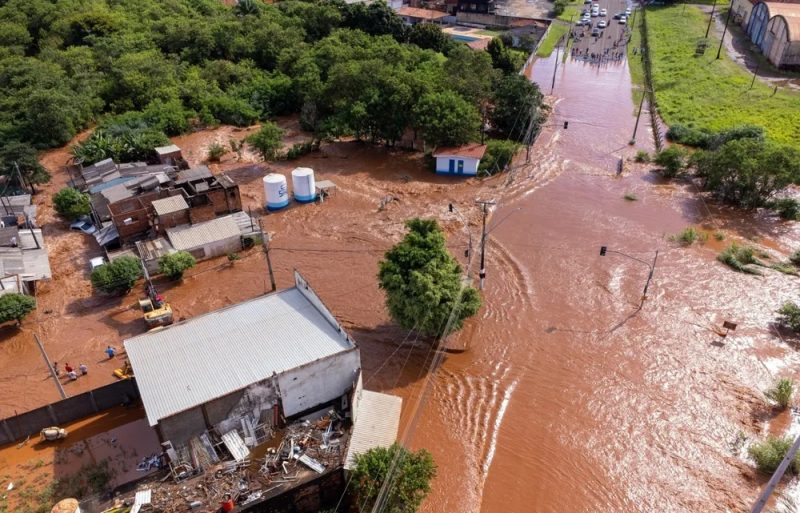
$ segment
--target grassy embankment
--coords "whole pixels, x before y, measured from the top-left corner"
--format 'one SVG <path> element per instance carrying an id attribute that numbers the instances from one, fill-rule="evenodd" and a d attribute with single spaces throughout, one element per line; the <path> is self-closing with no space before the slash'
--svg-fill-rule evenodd
<path id="1" fill-rule="evenodd" d="M 569 25 L 554 20 L 545 37 L 541 42 L 536 53 L 537 57 L 548 57 L 550 56 L 559 40 L 569 32 Z"/>
<path id="2" fill-rule="evenodd" d="M 647 8 L 647 17 L 654 88 L 661 116 L 667 124 L 680 123 L 713 130 L 719 130 L 742 124 L 762 125 L 772 140 L 800 148 L 800 141 L 796 138 L 800 130 L 800 94 L 782 89 L 773 95 L 773 88 L 757 80 L 754 87 L 749 89 L 753 75 L 728 57 L 724 49 L 720 60 L 715 59 L 719 38 L 712 32 L 709 39 L 709 46 L 704 55 L 695 57 L 695 46 L 704 36 L 709 16 L 697 7 L 679 5 L 675 6 Z M 629 51 L 631 74 L 635 83 L 643 84 L 644 78 L 640 56 L 632 54 L 632 48 L 640 45 L 639 22 L 641 18 L 637 16 L 637 27 Z M 637 103 L 640 97 L 634 92 Z"/>

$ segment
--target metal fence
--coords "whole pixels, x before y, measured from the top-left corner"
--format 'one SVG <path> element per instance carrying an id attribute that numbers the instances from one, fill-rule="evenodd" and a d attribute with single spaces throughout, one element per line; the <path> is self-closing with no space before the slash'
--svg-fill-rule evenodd
<path id="1" fill-rule="evenodd" d="M 49 426 L 65 424 L 138 399 L 139 392 L 134 379 L 126 379 L 71 397 L 62 400 L 15 416 L 0 420 L 0 445 L 6 444 L 38 434 L 42 429 Z"/>

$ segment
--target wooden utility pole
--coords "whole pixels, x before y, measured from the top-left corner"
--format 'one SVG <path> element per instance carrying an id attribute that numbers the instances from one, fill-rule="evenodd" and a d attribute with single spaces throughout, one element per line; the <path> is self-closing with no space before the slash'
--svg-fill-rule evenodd
<path id="1" fill-rule="evenodd" d="M 630 145 L 634 145 L 636 140 L 636 135 L 638 128 L 639 123 L 645 97 L 648 91 L 645 90 L 640 101 L 634 129 L 631 139 L 629 143 Z"/>
<path id="2" fill-rule="evenodd" d="M 485 252 L 487 232 L 486 231 L 486 221 L 488 214 L 488 206 L 497 204 L 492 200 L 476 200 L 476 204 L 482 205 L 483 220 L 482 225 L 481 248 L 481 254 L 479 275 L 480 281 L 479 289 L 483 290 L 484 286 L 486 274 L 485 265 Z"/>
<path id="3" fill-rule="evenodd" d="M 55 382 L 59 392 L 62 399 L 66 399 L 67 397 L 60 381 L 59 380 L 54 368 L 37 334 L 34 333 L 33 335 L 38 346 L 49 370 Z"/>
<path id="4" fill-rule="evenodd" d="M 714 0 L 714 2 L 712 6 L 712 9 L 707 27 L 707 30 L 704 37 L 707 38 L 709 33 L 711 24 L 713 20 L 714 14 L 715 12 L 716 0 Z"/>
<path id="5" fill-rule="evenodd" d="M 732 6 L 729 6 L 728 16 L 726 17 L 726 21 L 718 50 L 716 57 L 716 59 L 720 59 L 722 45 L 723 45 L 725 34 L 726 36 L 728 26 L 733 10 Z"/>
<path id="6" fill-rule="evenodd" d="M 271 287 L 271 291 L 275 292 L 277 288 L 271 261 L 269 250 L 269 246 L 268 235 L 264 232 L 261 220 L 259 218 L 259 228 L 262 240 L 262 244 L 264 249 L 270 281 Z"/>

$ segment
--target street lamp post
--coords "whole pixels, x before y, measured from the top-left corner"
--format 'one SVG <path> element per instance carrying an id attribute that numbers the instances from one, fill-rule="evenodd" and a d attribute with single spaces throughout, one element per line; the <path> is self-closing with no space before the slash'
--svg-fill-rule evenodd
<path id="1" fill-rule="evenodd" d="M 623 256 L 641 263 L 645 265 L 649 268 L 649 272 L 643 291 L 639 308 L 640 309 L 642 308 L 647 297 L 647 292 L 650 284 L 653 277 L 659 251 L 657 249 L 652 263 L 646 261 L 625 253 L 613 250 L 609 250 L 606 246 L 601 246 L 600 251 L 600 256 L 604 256 L 608 253 L 614 253 Z"/>
<path id="2" fill-rule="evenodd" d="M 458 216 L 464 226 L 464 228 L 468 235 L 468 247 L 465 251 L 465 256 L 469 262 L 470 257 L 471 259 L 473 245 L 472 234 L 467 221 L 456 207 L 450 202 L 448 205 L 449 212 L 454 213 Z M 469 266 L 466 267 L 469 269 Z"/>
<path id="3" fill-rule="evenodd" d="M 635 125 L 631 140 L 629 142 L 630 145 L 634 145 L 636 141 L 636 135 L 641 114 L 646 94 L 650 92 L 649 90 L 643 90 L 642 98 L 641 98 L 636 119 Z"/>

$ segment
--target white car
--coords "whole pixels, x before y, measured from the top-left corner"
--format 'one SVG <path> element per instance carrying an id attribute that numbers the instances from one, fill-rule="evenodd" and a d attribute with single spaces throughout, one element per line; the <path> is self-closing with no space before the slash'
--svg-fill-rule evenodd
<path id="1" fill-rule="evenodd" d="M 606 17 L 607 15 L 607 10 L 605 9 L 600 9 L 600 16 L 602 17 Z"/>
<path id="2" fill-rule="evenodd" d="M 626 24 L 627 20 L 626 16 L 622 16 L 619 20 L 619 24 Z"/>
<path id="3" fill-rule="evenodd" d="M 632 12 L 631 8 L 626 8 L 625 13 L 625 15 L 629 17 L 630 16 Z"/>
<path id="4" fill-rule="evenodd" d="M 607 24 L 605 20 L 600 20 L 598 23 L 597 27 L 601 29 L 604 28 L 606 28 Z"/>
<path id="5" fill-rule="evenodd" d="M 599 16 L 599 12 L 596 10 L 592 10 L 591 15 L 591 17 L 597 17 Z"/>
<path id="6" fill-rule="evenodd" d="M 97 229 L 92 223 L 87 216 L 82 216 L 70 224 L 70 230 L 80 231 L 86 234 L 90 235 L 96 233 Z"/>
<path id="7" fill-rule="evenodd" d="M 91 259 L 90 260 L 90 271 L 93 271 L 106 263 L 105 258 L 101 256 L 102 257 L 95 257 Z"/>

